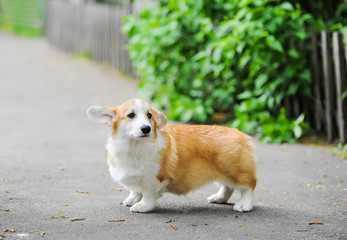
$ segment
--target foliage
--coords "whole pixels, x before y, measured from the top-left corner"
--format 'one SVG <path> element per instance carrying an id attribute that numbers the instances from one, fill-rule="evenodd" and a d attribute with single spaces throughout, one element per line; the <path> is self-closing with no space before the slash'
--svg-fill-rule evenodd
<path id="1" fill-rule="evenodd" d="M 332 149 L 332 150 L 334 154 L 342 159 L 347 159 L 347 144 L 343 145 L 342 143 L 338 143 L 337 146 Z"/>
<path id="2" fill-rule="evenodd" d="M 311 16 L 302 13 L 300 9 L 295 9 L 291 3 L 274 0 L 241 1 L 231 0 L 196 1 L 190 0 L 161 0 L 157 7 L 143 11 L 138 19 L 134 16 L 126 16 L 123 28 L 130 38 L 129 52 L 136 69 L 142 79 L 140 86 L 141 92 L 150 97 L 155 103 L 169 112 L 168 118 L 185 122 L 189 121 L 204 122 L 210 119 L 215 112 L 227 112 L 231 119 L 236 119 L 231 125 L 249 133 L 260 131 L 264 141 L 290 141 L 301 136 L 303 116 L 298 117 L 300 121 L 286 119 L 284 110 L 279 111 L 280 104 L 284 97 L 310 94 L 310 73 L 305 59 L 306 47 L 305 40 L 307 36 L 305 27 Z"/>
<path id="3" fill-rule="evenodd" d="M 76 53 L 72 56 L 75 58 L 91 59 L 91 52 L 88 50 L 83 50 L 81 51 Z"/>
<path id="4" fill-rule="evenodd" d="M 43 21 L 42 23 L 43 15 L 43 6 L 41 1 L 37 0 L 0 0 L 0 30 L 11 31 L 19 35 L 26 36 L 43 36 Z"/>
<path id="5" fill-rule="evenodd" d="M 315 27 L 318 30 L 324 30 L 329 29 L 332 31 L 339 30 L 343 32 L 343 33 L 347 33 L 347 0 L 328 0 L 330 1 L 322 0 L 289 0 L 294 6 L 296 5 L 302 9 L 303 11 L 312 15 L 314 19 Z"/>

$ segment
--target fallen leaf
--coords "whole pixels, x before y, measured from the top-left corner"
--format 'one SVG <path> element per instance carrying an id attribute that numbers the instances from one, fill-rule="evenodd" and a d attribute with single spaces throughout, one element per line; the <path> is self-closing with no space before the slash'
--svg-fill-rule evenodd
<path id="1" fill-rule="evenodd" d="M 176 230 L 177 230 L 177 227 L 175 225 L 171 224 L 171 227 Z"/>
<path id="2" fill-rule="evenodd" d="M 112 189 L 118 191 L 122 191 L 122 189 L 113 187 Z"/>
<path id="3" fill-rule="evenodd" d="M 11 233 L 15 232 L 15 229 L 4 229 L 3 232 L 11 232 Z"/>
<path id="4" fill-rule="evenodd" d="M 328 177 L 327 174 L 321 174 L 321 177 L 325 177 L 324 178 Z"/>
<path id="5" fill-rule="evenodd" d="M 60 171 L 64 171 L 65 170 L 64 167 L 59 167 Z"/>
<path id="6" fill-rule="evenodd" d="M 239 224 L 239 226 L 244 226 L 241 224 Z"/>
<path id="7" fill-rule="evenodd" d="M 86 220 L 86 218 L 75 218 L 71 220 L 71 222 L 78 221 Z"/>
<path id="8" fill-rule="evenodd" d="M 83 194 L 89 194 L 89 192 L 82 191 L 76 190 L 75 192 Z"/>
<path id="9" fill-rule="evenodd" d="M 341 186 L 343 183 L 343 181 L 340 181 L 336 184 L 339 186 Z"/>
<path id="10" fill-rule="evenodd" d="M 170 219 L 170 220 L 165 223 L 168 223 L 172 222 L 172 219 Z"/>
<path id="11" fill-rule="evenodd" d="M 108 220 L 108 222 L 122 222 L 126 220 L 124 219 L 118 219 L 114 220 Z"/>
<path id="12" fill-rule="evenodd" d="M 0 211 L 9 211 L 9 209 L 0 209 Z"/>
<path id="13" fill-rule="evenodd" d="M 58 219 L 58 216 L 50 216 L 51 219 Z"/>
<path id="14" fill-rule="evenodd" d="M 321 222 L 310 222 L 309 225 L 323 225 L 323 223 Z"/>
<path id="15" fill-rule="evenodd" d="M 264 187 L 260 189 L 264 191 L 266 192 L 270 192 L 270 190 Z"/>
<path id="16" fill-rule="evenodd" d="M 64 204 L 64 207 L 68 206 L 68 204 Z"/>
<path id="17" fill-rule="evenodd" d="M 238 216 L 234 216 L 234 219 L 238 219 L 239 217 Z"/>
<path id="18" fill-rule="evenodd" d="M 42 237 L 44 237 L 45 233 L 46 232 L 41 232 L 40 235 Z"/>
<path id="19" fill-rule="evenodd" d="M 190 214 L 190 211 L 187 211 L 186 214 Z"/>
<path id="20" fill-rule="evenodd" d="M 309 188 L 312 187 L 312 184 L 307 184 L 307 188 L 308 186 Z"/>

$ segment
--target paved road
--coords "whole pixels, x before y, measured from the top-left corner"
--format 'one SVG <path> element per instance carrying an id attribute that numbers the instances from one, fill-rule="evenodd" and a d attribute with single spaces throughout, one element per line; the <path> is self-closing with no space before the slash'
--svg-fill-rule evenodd
<path id="1" fill-rule="evenodd" d="M 106 126 L 96 124 L 88 120 L 85 113 L 88 106 L 97 104 L 116 105 L 136 95 L 134 81 L 125 79 L 99 65 L 83 60 L 77 60 L 47 44 L 44 39 L 32 39 L 18 38 L 0 32 L 0 198 L 0 208 L 10 211 L 0 210 L 0 229 L 15 229 L 14 233 L 0 233 L 8 239 L 225 239 L 347 239 L 347 222 L 346 218 L 347 202 L 347 162 L 334 157 L 329 151 L 301 145 L 269 145 L 257 143 L 259 161 L 258 172 L 259 181 L 255 193 L 255 210 L 249 213 L 237 213 L 232 210 L 232 204 L 239 197 L 238 193 L 229 200 L 230 204 L 219 205 L 207 204 L 206 198 L 217 190 L 214 185 L 210 185 L 186 196 L 176 196 L 168 194 L 159 200 L 160 206 L 155 213 L 143 214 L 130 213 L 129 209 L 119 204 L 128 194 L 124 191 L 119 191 L 119 186 L 113 183 L 108 173 L 105 154 L 103 148 L 108 131 Z M 108 220 L 126 219 L 122 222 L 108 222 Z M 324 225 L 308 225 L 312 222 L 320 222 Z M 70 221 L 76 218 L 87 218 L 80 221 Z M 44 238 L 40 237 L 40 232 L 45 232 Z"/>

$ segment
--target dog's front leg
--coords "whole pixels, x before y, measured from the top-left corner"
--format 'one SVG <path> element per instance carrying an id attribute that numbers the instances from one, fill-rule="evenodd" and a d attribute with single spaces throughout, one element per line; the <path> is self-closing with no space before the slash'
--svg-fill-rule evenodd
<path id="1" fill-rule="evenodd" d="M 142 194 L 132 190 L 130 190 L 130 193 L 128 197 L 123 201 L 123 205 L 126 206 L 132 206 L 136 203 L 140 201 L 142 197 Z"/>
<path id="2" fill-rule="evenodd" d="M 143 192 L 142 193 L 143 197 L 142 197 L 141 201 L 133 205 L 130 209 L 130 211 L 135 212 L 148 212 L 153 210 L 156 206 L 157 205 L 158 193 L 153 191 L 145 191 Z"/>

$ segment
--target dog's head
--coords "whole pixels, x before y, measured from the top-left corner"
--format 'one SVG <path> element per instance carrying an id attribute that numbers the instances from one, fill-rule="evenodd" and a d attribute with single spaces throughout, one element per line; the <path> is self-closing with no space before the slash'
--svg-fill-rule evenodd
<path id="1" fill-rule="evenodd" d="M 165 115 L 161 112 L 157 110 L 152 107 L 146 102 L 142 100 L 138 99 L 132 99 L 119 106 L 113 108 L 104 106 L 94 106 L 90 107 L 87 111 L 89 118 L 100 123 L 105 123 L 112 127 L 112 137 L 119 138 L 128 138 L 136 140 L 142 139 L 153 136 L 153 134 L 156 134 L 157 129 L 160 129 L 166 125 L 167 119 Z"/>

